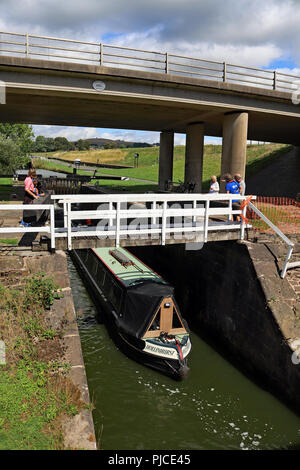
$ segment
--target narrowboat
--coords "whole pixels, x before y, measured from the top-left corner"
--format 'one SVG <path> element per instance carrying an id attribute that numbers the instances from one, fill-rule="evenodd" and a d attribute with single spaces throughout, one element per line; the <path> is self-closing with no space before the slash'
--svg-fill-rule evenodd
<path id="1" fill-rule="evenodd" d="M 72 256 L 99 307 L 106 325 L 111 336 L 121 351 L 131 358 L 144 365 L 161 372 L 175 379 L 180 379 L 186 376 L 188 372 L 187 359 L 191 349 L 191 343 L 188 325 L 181 315 L 174 296 L 174 288 L 161 277 L 131 253 L 123 248 L 109 248 L 108 247 L 84 250 L 72 250 Z"/>

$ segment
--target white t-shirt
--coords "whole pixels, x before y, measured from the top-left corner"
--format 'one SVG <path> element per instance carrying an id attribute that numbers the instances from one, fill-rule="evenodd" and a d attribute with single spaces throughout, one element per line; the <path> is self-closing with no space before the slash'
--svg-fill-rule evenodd
<path id="1" fill-rule="evenodd" d="M 219 192 L 219 184 L 217 181 L 213 183 L 210 186 L 209 194 L 210 193 L 214 193 Z"/>

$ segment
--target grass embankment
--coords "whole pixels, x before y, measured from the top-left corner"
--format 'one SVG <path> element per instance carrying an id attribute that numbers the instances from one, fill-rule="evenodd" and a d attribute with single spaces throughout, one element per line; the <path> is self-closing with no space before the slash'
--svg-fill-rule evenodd
<path id="1" fill-rule="evenodd" d="M 17 238 L 0 238 L 0 244 L 7 245 L 14 245 L 14 246 L 18 245 L 19 241 Z"/>
<path id="2" fill-rule="evenodd" d="M 25 280 L 16 288 L 0 284 L 0 338 L 5 344 L 6 360 L 0 367 L 0 449 L 19 450 L 23 449 L 44 450 L 63 448 L 63 437 L 61 429 L 61 423 L 64 416 L 77 414 L 82 404 L 80 400 L 80 392 L 69 380 L 66 376 L 69 365 L 61 361 L 62 352 L 59 339 L 61 332 L 53 329 L 48 325 L 45 319 L 45 313 L 52 303 L 54 298 L 60 295 L 52 280 L 47 278 L 41 273 Z"/>
<path id="3" fill-rule="evenodd" d="M 70 160 L 71 163 L 75 158 L 79 158 L 83 161 L 116 164 L 133 165 L 134 154 L 139 152 L 139 168 L 134 168 L 118 169 L 102 168 L 98 170 L 97 175 L 127 176 L 133 180 L 126 182 L 111 181 L 100 180 L 100 185 L 108 187 L 117 188 L 121 187 L 131 191 L 143 192 L 150 190 L 155 191 L 158 178 L 158 171 L 159 151 L 159 147 L 150 147 L 146 148 L 123 149 L 109 150 L 93 150 L 86 152 L 55 152 L 47 155 L 48 157 L 57 159 L 61 158 Z M 246 179 L 253 175 L 276 160 L 281 155 L 289 150 L 290 146 L 279 144 L 268 144 L 264 145 L 247 145 Z M 207 191 L 209 187 L 210 178 L 213 174 L 220 178 L 221 162 L 222 145 L 205 145 L 204 150 L 203 175 L 203 191 Z M 175 146 L 174 150 L 173 181 L 184 181 L 185 146 Z M 62 165 L 44 160 L 36 160 L 35 164 L 37 168 L 41 168 L 64 171 L 71 173 L 73 170 L 67 163 Z M 78 174 L 87 174 L 87 172 L 80 170 Z"/>
<path id="4" fill-rule="evenodd" d="M 12 178 L 0 178 L 0 201 L 5 200 L 5 201 L 9 198 L 13 191 L 12 188 L 12 182 L 13 184 Z"/>

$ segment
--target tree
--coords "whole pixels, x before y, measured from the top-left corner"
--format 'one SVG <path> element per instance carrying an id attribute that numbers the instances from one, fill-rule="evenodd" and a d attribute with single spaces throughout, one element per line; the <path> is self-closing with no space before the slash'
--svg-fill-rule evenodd
<path id="1" fill-rule="evenodd" d="M 46 151 L 49 152 L 55 151 L 55 143 L 53 138 L 47 137 L 49 138 L 45 138 L 46 147 Z"/>
<path id="2" fill-rule="evenodd" d="M 66 137 L 56 137 L 54 140 L 55 146 L 55 150 L 69 150 L 70 146 L 70 144 Z"/>
<path id="3" fill-rule="evenodd" d="M 45 137 L 43 136 L 37 136 L 34 145 L 34 151 L 37 152 L 46 152 L 46 147 L 47 149 Z"/>
<path id="4" fill-rule="evenodd" d="M 32 150 L 33 146 L 33 141 L 32 139 L 34 135 L 33 131 L 31 126 L 26 124 L 20 124 L 0 123 L 0 135 L 6 139 L 10 139 L 18 145 L 21 157 L 27 157 Z"/>
<path id="5" fill-rule="evenodd" d="M 83 140 L 84 139 L 79 139 L 76 144 L 77 147 L 79 151 L 85 150 L 89 150 L 90 146 L 90 145 L 89 141 Z"/>
<path id="6" fill-rule="evenodd" d="M 2 135 L 0 135 L 0 172 L 6 174 L 10 174 L 24 165 L 26 159 L 22 156 L 20 146 L 14 140 L 10 138 L 6 138 Z"/>

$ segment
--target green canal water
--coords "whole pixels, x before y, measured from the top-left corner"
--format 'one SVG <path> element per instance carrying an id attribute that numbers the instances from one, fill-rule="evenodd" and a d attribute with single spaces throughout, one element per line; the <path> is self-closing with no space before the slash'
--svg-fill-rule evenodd
<path id="1" fill-rule="evenodd" d="M 258 386 L 192 331 L 192 350 L 189 361 L 190 371 L 189 377 L 181 382 L 176 382 L 129 359 L 118 350 L 110 338 L 104 325 L 99 323 L 96 308 L 72 262 L 69 259 L 69 269 L 89 387 L 90 395 L 95 407 L 93 414 L 96 434 L 102 450 L 149 450 L 252 449 L 300 449 L 300 418 L 271 394 Z"/>

